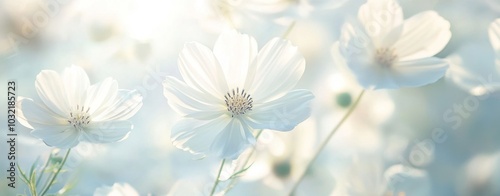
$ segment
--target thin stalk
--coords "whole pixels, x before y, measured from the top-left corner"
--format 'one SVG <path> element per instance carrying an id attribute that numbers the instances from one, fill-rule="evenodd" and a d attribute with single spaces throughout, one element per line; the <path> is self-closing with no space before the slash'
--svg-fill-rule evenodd
<path id="1" fill-rule="evenodd" d="M 217 186 L 220 181 L 219 179 L 225 162 L 225 159 L 223 159 L 220 165 L 218 173 L 213 186 L 211 191 L 210 196 L 213 196 L 215 192 Z"/>
<path id="2" fill-rule="evenodd" d="M 289 195 L 293 195 L 295 192 L 298 186 L 305 176 L 306 173 L 311 166 L 313 162 L 317 159 L 320 153 L 325 147 L 328 143 L 329 141 L 341 126 L 348 118 L 357 106 L 358 104 L 365 92 L 365 90 L 363 90 L 358 96 L 356 100 L 336 126 L 333 129 L 329 134 L 325 140 L 323 141 L 318 149 L 315 153 L 313 157 L 307 165 L 305 170 L 303 172 L 298 180 L 294 185 Z"/>
<path id="3" fill-rule="evenodd" d="M 47 184 L 46 183 L 44 190 L 43 188 L 41 192 L 42 193 L 38 194 L 42 196 L 45 195 L 48 190 L 49 190 L 52 185 L 65 164 L 66 161 L 69 156 L 71 149 L 68 149 L 68 150 L 65 155 L 60 165 L 56 171 L 56 172 L 50 179 Z"/>

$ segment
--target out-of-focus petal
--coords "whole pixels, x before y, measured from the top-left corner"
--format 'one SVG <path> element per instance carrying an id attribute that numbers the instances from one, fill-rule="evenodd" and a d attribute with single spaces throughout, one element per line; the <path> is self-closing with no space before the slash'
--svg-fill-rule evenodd
<path id="1" fill-rule="evenodd" d="M 444 48 L 451 38 L 450 23 L 434 11 L 427 11 L 418 14 L 406 20 L 403 25 L 403 31 L 397 42 L 393 46 L 400 61 L 404 61 L 413 60 L 430 57 L 438 53 Z"/>
<path id="2" fill-rule="evenodd" d="M 398 86 L 399 87 L 414 87 L 426 85 L 435 82 L 445 75 L 449 63 L 442 59 L 434 57 L 429 57 L 431 58 L 427 58 L 411 61 L 400 62 L 391 69 L 393 79 Z"/>

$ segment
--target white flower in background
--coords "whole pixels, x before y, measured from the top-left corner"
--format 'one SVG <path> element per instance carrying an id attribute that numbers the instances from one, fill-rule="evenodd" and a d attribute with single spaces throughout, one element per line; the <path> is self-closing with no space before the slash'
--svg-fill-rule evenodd
<path id="1" fill-rule="evenodd" d="M 208 48 L 198 43 L 187 43 L 179 56 L 178 64 L 184 82 L 169 76 L 164 82 L 164 93 L 171 108 L 184 117 L 172 127 L 171 137 L 175 146 L 196 154 L 215 155 L 221 158 L 235 159 L 244 150 L 256 141 L 252 133 L 252 129 L 269 129 L 283 131 L 290 131 L 298 124 L 309 117 L 310 113 L 309 103 L 314 97 L 311 92 L 304 90 L 296 90 L 290 91 L 296 84 L 304 72 L 305 66 L 305 60 L 299 53 L 298 49 L 289 42 L 280 38 L 275 38 L 269 41 L 259 52 L 254 38 L 234 31 L 229 31 L 220 35 L 214 46 L 213 52 Z"/>
<path id="2" fill-rule="evenodd" d="M 278 23 L 289 22 L 295 13 L 293 8 L 296 3 L 288 0 L 207 0 L 209 1 L 203 0 L 198 2 L 196 15 L 201 21 L 199 23 L 209 30 L 219 32 L 222 27 L 230 26 L 234 28 L 241 28 L 250 26 L 251 27 L 257 24 L 269 26 L 269 23 Z"/>
<path id="3" fill-rule="evenodd" d="M 479 154 L 474 156 L 466 163 L 460 168 L 452 168 L 459 171 L 455 178 L 456 187 L 456 191 L 460 196 L 473 195 L 500 195 L 500 152 L 497 152 L 485 154 Z"/>
<path id="4" fill-rule="evenodd" d="M 500 89 L 500 19 L 497 19 L 489 25 L 489 43 L 483 40 L 480 35 L 469 43 L 464 44 L 453 54 L 447 57 L 451 65 L 446 75 L 447 78 L 452 81 L 460 87 L 472 94 L 478 96 L 486 94 Z"/>
<path id="5" fill-rule="evenodd" d="M 96 84 L 90 85 L 89 78 L 83 69 L 77 66 L 72 66 L 65 69 L 61 75 L 54 71 L 50 70 L 43 70 L 37 76 L 35 86 L 41 102 L 36 102 L 28 98 L 21 98 L 19 102 L 19 122 L 28 128 L 32 129 L 31 134 L 43 140 L 47 145 L 62 148 L 70 148 L 76 146 L 80 141 L 84 141 L 94 143 L 106 143 L 119 141 L 125 138 L 134 126 L 126 120 L 134 115 L 142 107 L 142 97 L 136 90 L 119 90 L 117 82 L 113 78 L 108 78 L 101 82 Z"/>
<path id="6" fill-rule="evenodd" d="M 361 196 L 369 195 L 380 196 L 394 196 L 417 195 L 430 195 L 431 186 L 428 175 L 426 171 L 399 164 L 393 165 L 387 168 L 383 165 L 383 161 L 379 156 L 375 157 L 371 155 L 366 154 L 362 157 L 354 157 L 353 161 L 345 171 L 345 173 L 338 175 L 336 179 L 338 183 L 331 195 L 334 196 L 340 195 Z"/>
<path id="7" fill-rule="evenodd" d="M 443 76 L 448 66 L 447 62 L 439 58 L 431 57 L 443 49 L 451 38 L 450 23 L 433 11 L 424 11 L 404 21 L 402 10 L 395 0 L 368 0 L 368 2 L 361 6 L 358 13 L 358 21 L 345 23 L 342 29 L 340 40 L 333 47 L 339 47 L 340 52 L 356 79 L 364 88 L 385 89 L 395 89 L 403 87 L 415 87 L 433 83 Z"/>
<path id="8" fill-rule="evenodd" d="M 96 189 L 94 193 L 94 196 L 139 196 L 139 194 L 132 186 L 127 183 L 121 183 L 123 184 L 118 183 L 114 183 L 112 187 L 108 186 L 101 187 Z"/>

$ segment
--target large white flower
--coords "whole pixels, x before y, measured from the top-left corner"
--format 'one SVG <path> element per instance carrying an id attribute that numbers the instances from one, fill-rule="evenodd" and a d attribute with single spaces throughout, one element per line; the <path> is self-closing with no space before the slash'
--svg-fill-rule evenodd
<path id="1" fill-rule="evenodd" d="M 361 6 L 358 13 L 358 21 L 348 22 L 343 26 L 340 39 L 333 47 L 338 47 L 348 67 L 361 85 L 365 88 L 384 89 L 394 89 L 404 87 L 415 87 L 433 83 L 443 76 L 448 66 L 446 61 L 432 56 L 441 51 L 446 45 L 451 37 L 450 26 L 449 22 L 433 11 L 426 11 L 404 20 L 401 8 L 395 0 L 368 0 L 368 2 Z"/>
<path id="2" fill-rule="evenodd" d="M 101 82 L 96 84 L 90 85 L 89 78 L 82 68 L 74 66 L 65 69 L 61 75 L 54 71 L 50 70 L 44 70 L 39 73 L 36 79 L 36 90 L 42 101 L 38 103 L 28 98 L 21 98 L 18 104 L 19 110 L 19 122 L 23 125 L 32 129 L 31 134 L 43 140 L 47 145 L 62 148 L 70 148 L 76 146 L 80 141 L 84 141 L 94 143 L 104 143 L 120 141 L 125 138 L 133 127 L 131 123 L 126 120 L 134 115 L 142 107 L 142 97 L 136 90 L 119 90 L 117 83 L 114 79 L 108 78 Z"/>
<path id="3" fill-rule="evenodd" d="M 179 56 L 178 64 L 184 82 L 172 77 L 167 77 L 164 83 L 164 93 L 171 107 L 185 118 L 176 123 L 172 129 L 171 137 L 175 146 L 196 154 L 213 155 L 223 158 L 235 159 L 245 149 L 256 141 L 252 133 L 252 129 L 269 129 L 283 131 L 290 131 L 299 123 L 309 117 L 310 113 L 309 103 L 314 96 L 307 90 L 291 90 L 303 74 L 305 67 L 305 60 L 299 53 L 298 49 L 289 42 L 280 38 L 275 38 L 270 41 L 258 52 L 256 40 L 249 36 L 232 31 L 228 31 L 220 35 L 214 46 L 213 52 L 208 48 L 198 43 L 186 43 Z"/>

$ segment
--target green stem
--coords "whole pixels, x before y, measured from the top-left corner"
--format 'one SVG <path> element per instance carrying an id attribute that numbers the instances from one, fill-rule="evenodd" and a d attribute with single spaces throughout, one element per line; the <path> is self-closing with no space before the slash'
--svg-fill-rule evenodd
<path id="1" fill-rule="evenodd" d="M 52 157 L 52 153 L 50 153 L 49 157 L 43 167 L 41 171 L 40 170 L 40 174 L 37 179 L 36 182 L 35 186 L 39 184 L 40 180 L 41 180 L 43 175 L 44 175 L 46 168 L 47 168 Z"/>
<path id="2" fill-rule="evenodd" d="M 282 36 L 282 38 L 286 38 L 288 35 L 292 30 L 295 26 L 296 22 L 297 21 L 293 21 L 288 27 L 287 29 Z"/>
<path id="3" fill-rule="evenodd" d="M 220 165 L 220 166 L 217 176 L 215 180 L 215 182 L 213 186 L 211 191 L 210 196 L 213 196 L 215 192 L 217 186 L 220 181 L 219 179 L 225 162 L 225 159 L 223 159 Z"/>
<path id="4" fill-rule="evenodd" d="M 237 172 L 244 170 L 249 162 L 254 153 L 255 153 L 256 149 L 256 144 L 252 149 L 248 156 L 247 156 L 245 161 L 243 163 L 241 167 L 242 168 L 239 168 Z M 237 178 L 234 178 L 230 180 L 229 184 L 224 191 L 226 193 L 230 191 L 233 187 L 235 184 L 237 180 Z M 262 129 L 258 131 L 255 137 L 256 142 L 257 141 L 263 131 L 263 129 Z"/>
<path id="5" fill-rule="evenodd" d="M 358 96 L 356 100 L 343 117 L 339 122 L 329 134 L 326 139 L 322 142 L 319 148 L 315 153 L 313 157 L 307 165 L 305 169 L 301 175 L 298 180 L 294 185 L 289 195 L 293 195 L 295 192 L 298 186 L 305 176 L 306 173 L 311 166 L 313 162 L 317 159 L 320 153 L 325 147 L 328 143 L 329 141 L 336 132 L 351 114 L 357 106 L 358 104 L 365 92 L 365 90 L 363 90 Z"/>
<path id="6" fill-rule="evenodd" d="M 47 184 L 46 183 L 44 190 L 43 188 L 40 194 L 41 196 L 45 195 L 48 190 L 49 190 L 52 185 L 65 164 L 66 161 L 69 156 L 71 149 L 68 149 L 68 150 L 65 155 L 60 165 L 56 171 L 56 173 L 52 176 L 51 177 Z"/>

